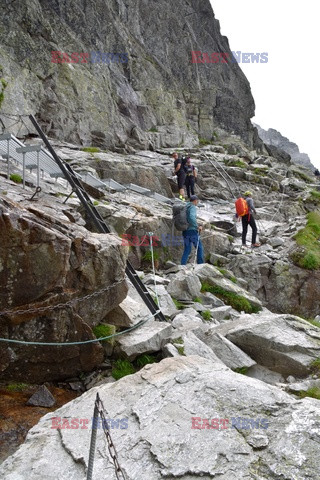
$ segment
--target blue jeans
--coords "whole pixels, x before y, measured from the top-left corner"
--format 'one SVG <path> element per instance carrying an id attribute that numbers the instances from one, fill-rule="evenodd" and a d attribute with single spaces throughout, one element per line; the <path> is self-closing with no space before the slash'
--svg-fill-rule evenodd
<path id="1" fill-rule="evenodd" d="M 184 250 L 181 261 L 181 265 L 186 265 L 190 254 L 191 253 L 192 245 L 192 243 L 196 249 L 198 244 L 197 257 L 197 263 L 200 264 L 204 263 L 204 255 L 202 243 L 200 239 L 199 233 L 195 230 L 187 230 L 183 232 L 184 248 Z"/>

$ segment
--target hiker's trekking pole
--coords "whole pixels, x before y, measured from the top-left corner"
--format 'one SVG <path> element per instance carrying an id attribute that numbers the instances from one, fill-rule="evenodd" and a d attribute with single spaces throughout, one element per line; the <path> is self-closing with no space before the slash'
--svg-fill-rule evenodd
<path id="1" fill-rule="evenodd" d="M 197 253 L 200 239 L 200 235 L 201 231 L 202 230 L 198 231 L 198 236 L 196 249 L 195 253 L 194 266 L 194 268 L 197 260 Z"/>

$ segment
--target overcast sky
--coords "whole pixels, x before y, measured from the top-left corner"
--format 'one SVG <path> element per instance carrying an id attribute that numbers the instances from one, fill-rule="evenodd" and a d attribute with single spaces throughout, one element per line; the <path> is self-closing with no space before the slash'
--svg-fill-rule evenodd
<path id="1" fill-rule="evenodd" d="M 274 128 L 299 146 L 300 151 L 308 154 L 313 164 L 320 169 L 320 127 L 319 116 L 320 112 L 319 43 L 319 2 L 315 0 L 268 0 L 268 2 L 260 2 L 256 0 L 210 0 L 216 17 L 220 21 L 221 33 L 228 37 L 231 50 L 246 52 L 268 52 L 268 63 L 239 64 L 249 81 L 256 106 L 256 115 L 252 120 L 265 129 Z"/>

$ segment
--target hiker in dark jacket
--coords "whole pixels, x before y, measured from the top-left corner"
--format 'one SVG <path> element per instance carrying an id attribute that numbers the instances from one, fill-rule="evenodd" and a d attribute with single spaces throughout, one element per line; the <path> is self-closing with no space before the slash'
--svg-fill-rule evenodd
<path id="1" fill-rule="evenodd" d="M 204 263 L 204 255 L 202 243 L 200 237 L 200 233 L 202 230 L 202 226 L 198 226 L 197 221 L 197 211 L 196 207 L 199 201 L 198 197 L 195 195 L 190 196 L 190 203 L 187 204 L 187 218 L 189 225 L 187 230 L 183 231 L 184 249 L 181 261 L 181 265 L 186 265 L 192 248 L 192 243 L 196 249 L 197 255 L 197 263 L 200 264 Z"/>
<path id="2" fill-rule="evenodd" d="M 195 167 L 191 163 L 191 158 L 187 156 L 186 167 L 185 165 L 186 174 L 186 178 L 185 183 L 187 191 L 187 195 L 190 200 L 190 196 L 195 194 L 194 190 L 195 180 L 197 177 L 197 173 Z"/>
<path id="3" fill-rule="evenodd" d="M 256 213 L 252 197 L 252 192 L 247 190 L 244 194 L 244 197 L 247 203 L 248 207 L 248 214 L 242 216 L 242 246 L 246 247 L 246 240 L 248 225 L 252 228 L 252 242 L 251 246 L 254 248 L 262 246 L 261 244 L 256 242 L 257 228 L 255 220 L 253 214 L 257 214 Z"/>
<path id="4" fill-rule="evenodd" d="M 180 200 L 185 200 L 185 194 L 184 187 L 186 176 L 185 169 L 184 171 L 183 164 L 181 157 L 180 159 L 177 153 L 173 153 L 172 158 L 173 156 L 174 162 L 174 174 L 177 175 L 177 180 L 179 191 L 179 196 Z"/>

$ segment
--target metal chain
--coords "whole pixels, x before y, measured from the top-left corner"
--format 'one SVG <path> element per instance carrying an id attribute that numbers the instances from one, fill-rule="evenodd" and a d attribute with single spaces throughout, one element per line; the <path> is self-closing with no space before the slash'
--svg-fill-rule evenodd
<path id="1" fill-rule="evenodd" d="M 106 416 L 107 414 L 105 408 L 101 399 L 97 392 L 97 397 L 95 402 L 100 416 L 102 420 L 102 427 L 107 441 L 109 453 L 113 461 L 115 469 L 115 472 L 117 480 L 126 480 L 126 477 L 119 463 L 118 456 L 117 452 L 110 433 L 110 428 L 107 421 Z"/>
<path id="2" fill-rule="evenodd" d="M 77 297 L 70 300 L 64 303 L 60 303 L 56 305 L 50 306 L 46 306 L 35 308 L 24 309 L 16 310 L 5 310 L 0 313 L 0 317 L 6 315 L 20 315 L 28 313 L 41 313 L 54 310 L 60 308 L 64 308 L 69 306 L 72 307 L 74 303 L 84 301 L 95 297 L 113 288 L 121 283 L 126 279 L 124 277 L 118 281 L 99 290 L 87 295 L 83 297 Z"/>

